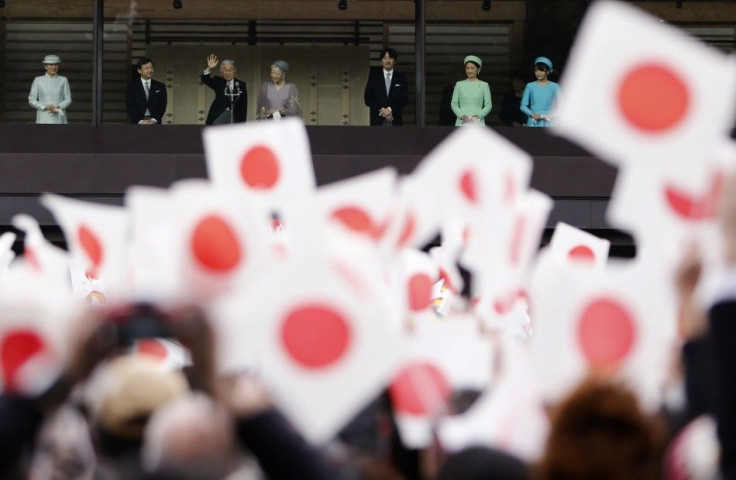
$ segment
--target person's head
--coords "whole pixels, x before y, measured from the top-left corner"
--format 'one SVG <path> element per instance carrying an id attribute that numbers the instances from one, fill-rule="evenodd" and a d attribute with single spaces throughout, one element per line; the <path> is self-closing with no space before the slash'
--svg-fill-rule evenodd
<path id="1" fill-rule="evenodd" d="M 514 92 L 518 94 L 522 93 L 525 87 L 525 83 L 524 74 L 519 70 L 515 70 L 511 76 L 511 87 Z"/>
<path id="2" fill-rule="evenodd" d="M 537 80 L 545 80 L 552 71 L 553 73 L 553 66 L 552 61 L 545 57 L 537 57 L 534 62 L 534 73 Z"/>
<path id="3" fill-rule="evenodd" d="M 42 62 L 44 66 L 46 73 L 50 76 L 57 76 L 58 72 L 61 61 L 60 57 L 56 55 L 46 55 Z"/>
<path id="4" fill-rule="evenodd" d="M 146 428 L 141 458 L 144 470 L 150 474 L 162 475 L 167 478 L 199 480 L 224 478 L 230 473 L 235 449 L 232 417 L 226 409 L 202 393 L 192 393 L 166 404 L 153 415 Z"/>
<path id="5" fill-rule="evenodd" d="M 525 480 L 531 478 L 529 469 L 520 459 L 495 449 L 481 446 L 467 448 L 449 456 L 441 467 L 437 476 L 438 480 Z"/>
<path id="6" fill-rule="evenodd" d="M 113 358 L 98 366 L 87 385 L 87 401 L 94 429 L 111 439 L 122 439 L 134 442 L 139 442 L 149 416 L 162 405 L 188 391 L 188 384 L 182 371 L 164 371 L 158 362 L 142 355 L 126 355 Z"/>
<path id="7" fill-rule="evenodd" d="M 480 72 L 482 65 L 482 60 L 478 57 L 474 55 L 469 55 L 465 57 L 464 62 L 465 71 L 467 78 L 472 80 L 477 78 Z"/>
<path id="8" fill-rule="evenodd" d="M 389 71 L 393 69 L 398 59 L 398 55 L 395 49 L 388 47 L 381 50 L 380 57 L 382 66 L 385 70 Z"/>
<path id="9" fill-rule="evenodd" d="M 141 57 L 136 64 L 138 73 L 140 74 L 141 78 L 148 80 L 152 78 L 154 71 L 154 65 L 153 61 L 149 58 L 145 57 Z"/>
<path id="10" fill-rule="evenodd" d="M 85 479 L 92 478 L 97 460 L 86 420 L 80 411 L 71 404 L 64 404 L 46 419 L 39 433 L 31 462 L 31 473 L 30 478 L 58 480 L 69 479 Z"/>
<path id="11" fill-rule="evenodd" d="M 289 67 L 288 63 L 282 60 L 275 60 L 271 65 L 270 74 L 271 80 L 275 83 L 279 83 L 286 80 L 285 79 L 289 71 Z"/>
<path id="12" fill-rule="evenodd" d="M 642 411 L 634 394 L 619 384 L 608 380 L 592 378 L 585 381 L 553 410 L 551 428 L 545 451 L 539 465 L 540 477 L 548 480 L 589 478 L 606 479 L 636 479 L 657 478 L 660 451 L 663 439 L 663 431 L 660 424 Z"/>
<path id="13" fill-rule="evenodd" d="M 233 60 L 226 59 L 221 62 L 220 69 L 220 74 L 225 80 L 229 81 L 235 78 L 237 72 L 235 64 Z"/>

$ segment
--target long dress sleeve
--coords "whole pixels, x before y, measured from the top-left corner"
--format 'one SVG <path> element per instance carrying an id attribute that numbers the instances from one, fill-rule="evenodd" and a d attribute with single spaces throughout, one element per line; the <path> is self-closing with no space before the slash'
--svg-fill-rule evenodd
<path id="1" fill-rule="evenodd" d="M 452 96 L 451 105 L 452 111 L 459 120 L 464 114 L 460 107 L 459 100 L 460 95 L 459 88 L 459 81 L 455 86 Z"/>
<path id="2" fill-rule="evenodd" d="M 259 94 L 257 99 L 256 110 L 256 118 L 260 120 L 264 120 L 268 117 L 269 103 L 267 95 L 268 93 L 268 82 L 264 82 L 261 86 L 259 90 Z"/>
<path id="3" fill-rule="evenodd" d="M 32 83 L 31 89 L 28 97 L 28 101 L 30 105 L 34 108 L 38 110 L 44 110 L 45 106 L 39 102 L 39 79 L 35 78 Z"/>
<path id="4" fill-rule="evenodd" d="M 484 82 L 483 95 L 483 106 L 481 110 L 479 115 L 481 119 L 485 119 L 486 116 L 490 113 L 492 108 L 492 104 L 490 88 L 488 84 Z"/>
<path id="5" fill-rule="evenodd" d="M 528 116 L 531 116 L 532 110 L 529 108 L 530 104 L 530 84 L 527 84 L 524 90 L 521 101 L 520 106 L 521 111 Z"/>
<path id="6" fill-rule="evenodd" d="M 58 106 L 62 109 L 66 110 L 68 106 L 72 104 L 72 98 L 69 84 L 68 79 L 64 78 L 63 87 L 63 99 Z"/>
<path id="7" fill-rule="evenodd" d="M 285 114 L 288 116 L 301 116 L 301 105 L 298 90 L 294 83 L 287 84 L 288 90 L 288 95 L 286 100 L 285 109 Z"/>

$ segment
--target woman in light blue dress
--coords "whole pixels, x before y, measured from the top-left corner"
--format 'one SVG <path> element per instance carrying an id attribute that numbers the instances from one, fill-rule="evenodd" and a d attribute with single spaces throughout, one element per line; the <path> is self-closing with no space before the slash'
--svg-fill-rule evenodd
<path id="1" fill-rule="evenodd" d="M 547 127 L 552 125 L 552 118 L 551 113 L 555 105 L 556 99 L 559 93 L 559 84 L 549 80 L 548 76 L 553 70 L 552 62 L 547 57 L 538 57 L 534 63 L 534 72 L 537 80 L 527 84 L 523 93 L 520 107 L 521 111 L 528 116 L 526 126 L 533 127 Z"/>
<path id="2" fill-rule="evenodd" d="M 467 79 L 457 82 L 454 89 L 451 102 L 451 108 L 457 118 L 455 126 L 470 125 L 485 125 L 485 118 L 490 112 L 492 108 L 490 87 L 488 83 L 479 79 L 478 76 L 481 70 L 482 62 L 479 57 L 472 55 L 465 56 L 464 62 Z"/>

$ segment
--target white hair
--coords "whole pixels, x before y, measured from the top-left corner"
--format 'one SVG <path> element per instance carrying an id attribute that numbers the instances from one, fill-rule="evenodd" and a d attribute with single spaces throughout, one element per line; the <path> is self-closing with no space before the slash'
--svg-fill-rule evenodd
<path id="1" fill-rule="evenodd" d="M 225 409 L 203 393 L 192 393 L 171 401 L 159 409 L 150 419 L 146 427 L 141 455 L 142 466 L 146 472 L 171 474 L 183 480 L 226 477 L 229 466 L 229 460 L 234 442 L 231 417 Z M 222 477 L 216 477 L 220 472 Z"/>

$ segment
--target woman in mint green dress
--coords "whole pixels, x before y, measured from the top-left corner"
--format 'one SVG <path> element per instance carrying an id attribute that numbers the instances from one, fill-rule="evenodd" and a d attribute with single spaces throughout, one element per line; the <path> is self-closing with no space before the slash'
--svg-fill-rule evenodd
<path id="1" fill-rule="evenodd" d="M 465 56 L 464 62 L 467 79 L 457 82 L 454 89 L 451 104 L 452 109 L 457 118 L 455 126 L 470 125 L 484 125 L 486 116 L 490 113 L 492 107 L 490 87 L 488 83 L 478 78 L 482 65 L 482 61 L 479 57 L 472 55 Z"/>

